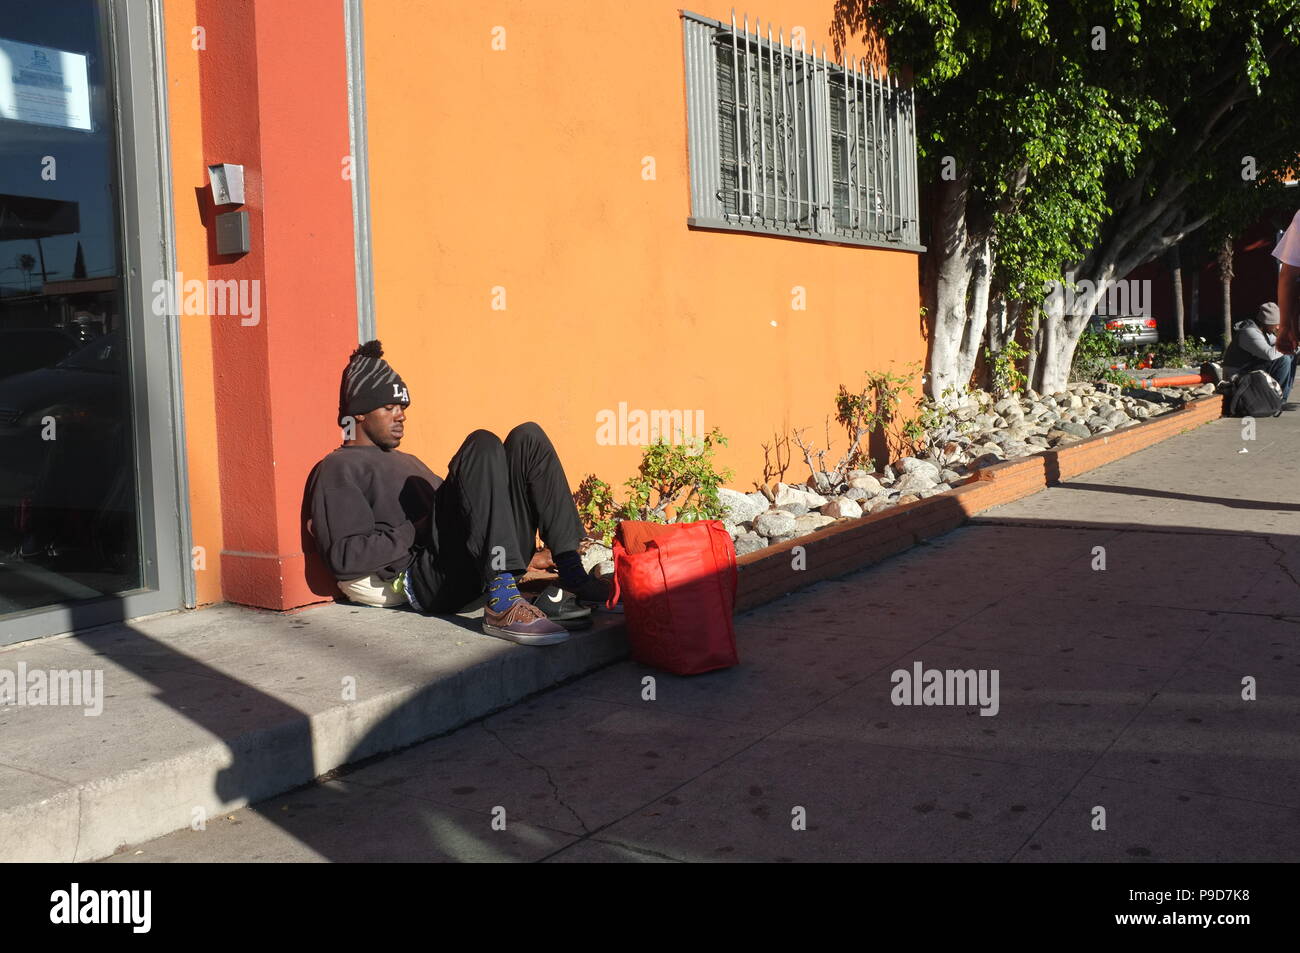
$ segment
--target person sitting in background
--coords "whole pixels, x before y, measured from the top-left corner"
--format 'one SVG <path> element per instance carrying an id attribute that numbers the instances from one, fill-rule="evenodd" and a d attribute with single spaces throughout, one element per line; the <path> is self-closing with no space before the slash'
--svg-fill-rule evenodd
<path id="1" fill-rule="evenodd" d="M 1211 373 L 1223 381 L 1258 369 L 1266 371 L 1281 387 L 1284 402 L 1283 410 L 1294 411 L 1298 405 L 1288 402 L 1296 371 L 1294 356 L 1279 349 L 1277 345 L 1281 311 L 1276 303 L 1269 302 L 1262 305 L 1256 315 L 1235 325 L 1233 337 L 1223 356 L 1221 367 L 1212 367 Z"/>

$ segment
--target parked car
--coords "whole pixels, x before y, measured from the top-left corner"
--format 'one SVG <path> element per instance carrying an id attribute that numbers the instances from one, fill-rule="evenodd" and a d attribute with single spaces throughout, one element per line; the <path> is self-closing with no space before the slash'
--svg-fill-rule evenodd
<path id="1" fill-rule="evenodd" d="M 1099 332 L 1105 330 L 1119 332 L 1122 341 L 1125 345 L 1132 346 L 1155 345 L 1159 341 L 1157 322 L 1154 317 L 1137 315 L 1114 316 L 1094 314 L 1090 321 L 1090 329 Z"/>

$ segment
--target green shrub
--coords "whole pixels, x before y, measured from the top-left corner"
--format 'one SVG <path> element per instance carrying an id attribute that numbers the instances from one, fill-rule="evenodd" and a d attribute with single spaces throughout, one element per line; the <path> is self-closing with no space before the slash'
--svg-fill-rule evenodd
<path id="1" fill-rule="evenodd" d="M 1125 350 L 1121 335 L 1118 331 L 1110 329 L 1096 330 L 1087 327 L 1081 334 L 1074 353 L 1071 371 L 1071 379 L 1090 382 L 1107 382 L 1125 386 L 1132 385 L 1132 379 L 1124 372 L 1111 367 Z"/>
<path id="2" fill-rule="evenodd" d="M 1152 357 L 1152 366 L 1156 368 L 1170 368 L 1199 367 L 1201 363 L 1216 359 L 1219 353 L 1218 348 L 1212 346 L 1204 337 L 1189 337 L 1182 342 L 1172 341 L 1159 343 L 1150 349 Z"/>
<path id="3" fill-rule="evenodd" d="M 589 474 L 582 481 L 572 495 L 580 518 L 589 536 L 600 540 L 605 545 L 609 546 L 617 526 L 617 507 L 610 485 L 593 474 Z"/>
<path id="4" fill-rule="evenodd" d="M 1019 363 L 1028 358 L 1028 351 L 1013 339 L 1007 341 L 1001 349 L 996 352 L 987 347 L 983 351 L 989 370 L 991 391 L 997 398 L 1003 398 L 1022 390 L 1027 382 L 1027 377 L 1020 369 Z"/>
<path id="5" fill-rule="evenodd" d="M 585 477 L 573 495 L 581 519 L 589 535 L 610 546 L 620 519 L 668 523 L 667 509 L 674 508 L 673 522 L 684 522 L 725 518 L 724 507 L 718 498 L 718 491 L 733 475 L 729 468 L 718 473 L 714 464 L 715 446 L 727 446 L 727 439 L 715 428 L 711 433 L 693 443 L 670 444 L 661 439 L 644 448 L 638 474 L 624 482 L 630 494 L 624 504 L 617 503 L 610 485 L 592 474 Z"/>
<path id="6" fill-rule="evenodd" d="M 657 522 L 667 522 L 665 511 L 670 506 L 676 510 L 676 522 L 689 522 L 706 519 L 722 519 L 724 512 L 716 491 L 734 476 L 730 468 L 718 473 L 714 468 L 714 446 L 727 446 L 727 439 L 716 429 L 695 444 L 670 444 L 659 441 L 645 448 L 637 476 L 625 482 L 631 494 L 623 508 L 624 518 Z"/>

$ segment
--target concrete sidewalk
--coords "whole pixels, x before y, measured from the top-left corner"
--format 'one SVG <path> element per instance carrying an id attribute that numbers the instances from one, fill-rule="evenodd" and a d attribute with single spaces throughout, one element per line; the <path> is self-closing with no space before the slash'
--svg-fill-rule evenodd
<path id="1" fill-rule="evenodd" d="M 627 654 L 621 621 L 610 617 L 543 653 L 481 634 L 478 611 L 460 616 L 429 618 L 407 611 L 329 604 L 289 615 L 228 606 L 128 622 L 0 649 L 0 672 L 102 672 L 102 712 L 88 715 L 86 706 L 0 705 L 0 861 L 92 859 L 107 856 L 126 840 L 150 838 L 304 784 L 341 765 L 436 736 Z"/>
<path id="2" fill-rule="evenodd" d="M 120 852 L 113 861 L 386 860 L 695 860 L 1296 861 L 1300 848 L 1300 412 L 1258 422 L 1257 440 L 1242 442 L 1242 421 L 1223 419 L 983 516 L 932 544 L 748 613 L 736 620 L 742 663 L 736 670 L 678 679 L 620 662 L 434 740 L 341 772 L 331 779 Z M 984 718 L 974 706 L 895 706 L 890 675 L 920 662 L 926 669 L 982 669 L 999 674 L 999 711 Z M 1255 681 L 1257 700 L 1242 700 L 1245 678 Z M 654 700 L 645 699 L 647 676 L 654 677 Z"/>

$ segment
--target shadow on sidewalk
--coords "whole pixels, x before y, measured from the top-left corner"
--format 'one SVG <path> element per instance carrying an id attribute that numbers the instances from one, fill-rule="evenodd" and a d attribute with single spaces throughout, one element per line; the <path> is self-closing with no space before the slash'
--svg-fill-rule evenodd
<path id="1" fill-rule="evenodd" d="M 1079 482 L 1072 480 L 1063 485 L 1066 489 L 1158 498 L 1217 505 L 1232 508 L 1288 512 L 1300 512 L 1300 503 L 1286 503 L 1277 501 L 1247 500 L 1197 495 L 1143 487 L 1131 487 Z"/>

